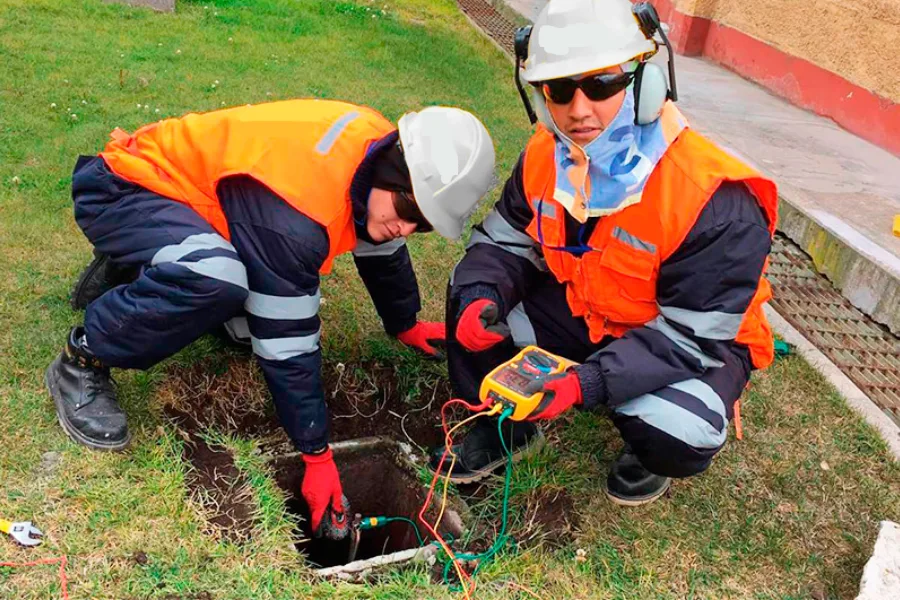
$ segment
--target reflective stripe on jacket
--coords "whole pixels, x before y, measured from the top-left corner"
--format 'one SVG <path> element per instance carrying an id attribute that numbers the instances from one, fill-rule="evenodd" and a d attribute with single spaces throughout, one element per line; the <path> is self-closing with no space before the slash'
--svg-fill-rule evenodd
<path id="1" fill-rule="evenodd" d="M 657 281 L 660 264 L 677 250 L 711 197 L 724 181 L 741 181 L 749 188 L 767 217 L 770 235 L 774 235 L 777 212 L 777 194 L 775 185 L 692 130 L 686 129 L 670 147 L 649 178 L 641 202 L 600 220 L 584 247 L 574 252 L 566 246 L 565 209 L 552 199 L 555 177 L 553 134 L 541 126 L 530 140 L 524 153 L 523 176 L 524 192 L 534 216 L 525 231 L 540 245 L 547 266 L 558 280 L 567 284 L 567 298 L 572 314 L 585 318 L 593 341 L 598 342 L 606 335 L 617 337 L 634 328 L 646 325 L 665 327 L 666 317 L 687 326 L 702 337 L 713 339 L 732 339 L 749 347 L 754 367 L 765 368 L 773 360 L 773 336 L 761 307 L 771 296 L 769 283 L 761 277 L 749 307 L 744 314 L 710 311 L 692 313 L 683 309 L 660 309 L 657 299 Z M 667 315 L 666 310 L 678 310 L 678 315 Z"/>
<path id="2" fill-rule="evenodd" d="M 262 183 L 290 205 L 327 229 L 330 251 L 320 271 L 328 274 L 334 257 L 353 248 L 356 243 L 349 192 L 351 180 L 370 146 L 395 128 L 388 120 L 372 109 L 341 102 L 304 99 L 254 105 L 185 116 L 148 125 L 129 135 L 117 129 L 101 155 L 116 175 L 166 197 L 188 204 L 224 237 L 229 238 L 228 226 L 216 194 L 218 181 L 232 175 L 248 175 Z"/>

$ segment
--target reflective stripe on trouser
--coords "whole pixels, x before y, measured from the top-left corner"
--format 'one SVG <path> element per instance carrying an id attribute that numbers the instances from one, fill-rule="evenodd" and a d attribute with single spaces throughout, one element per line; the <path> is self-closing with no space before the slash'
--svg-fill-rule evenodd
<path id="1" fill-rule="evenodd" d="M 614 408 L 612 418 L 623 437 L 632 447 L 645 467 L 656 474 L 677 477 L 690 476 L 704 471 L 726 441 L 728 424 L 733 415 L 733 405 L 740 397 L 749 378 L 747 367 L 734 355 L 728 354 L 722 367 L 709 369 L 701 377 L 673 384 L 628 401 Z"/>
<path id="2" fill-rule="evenodd" d="M 108 366 L 127 368 L 147 368 L 178 351 L 214 327 L 223 323 L 238 313 L 248 295 L 246 271 L 232 245 L 189 207 L 122 180 L 109 172 L 100 158 L 79 165 L 73 178 L 76 220 L 96 249 L 122 264 L 143 265 L 140 276 L 132 283 L 114 288 L 101 296 L 87 307 L 85 318 L 86 335 L 91 349 Z"/>

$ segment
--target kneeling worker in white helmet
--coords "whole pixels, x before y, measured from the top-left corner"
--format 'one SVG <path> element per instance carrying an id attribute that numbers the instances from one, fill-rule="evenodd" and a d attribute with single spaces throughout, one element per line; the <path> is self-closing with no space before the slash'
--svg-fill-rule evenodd
<path id="1" fill-rule="evenodd" d="M 109 367 L 147 369 L 223 323 L 236 338 L 248 338 L 264 374 L 282 424 L 306 462 L 302 493 L 310 508 L 313 534 L 341 538 L 349 528 L 348 508 L 329 445 L 327 409 L 320 371 L 319 275 L 329 272 L 335 256 L 351 251 L 387 332 L 407 345 L 436 356 L 445 336 L 443 323 L 419 322 L 420 297 L 405 239 L 411 233 L 434 230 L 451 239 L 459 238 L 466 219 L 492 183 L 494 148 L 485 126 L 468 111 L 435 106 L 403 115 L 397 127 L 371 108 L 333 101 L 293 100 L 189 115 L 148 125 L 129 135 L 117 129 L 100 156 L 80 158 L 72 178 L 76 221 L 94 246 L 96 258 L 77 283 L 72 303 L 86 310 L 84 326 L 72 328 L 62 352 L 45 374 L 62 427 L 75 441 L 100 450 L 121 450 L 131 438 L 109 376 Z"/>
<path id="2" fill-rule="evenodd" d="M 581 364 L 543 381 L 544 401 L 528 418 L 533 421 L 552 419 L 572 407 L 606 410 L 624 440 L 624 448 L 609 470 L 606 490 L 611 500 L 622 505 L 640 505 L 662 496 L 672 479 L 702 473 L 725 443 L 729 420 L 753 369 L 765 368 L 773 359 L 773 337 L 761 307 L 771 295 L 763 274 L 776 220 L 776 186 L 690 129 L 673 103 L 677 97 L 670 46 L 668 75 L 649 60 L 667 40 L 652 6 L 620 0 L 551 0 L 531 27 L 520 30 L 516 38 L 517 84 L 532 121 L 540 121 L 493 210 L 474 231 L 465 255 L 454 271 L 449 292 L 447 318 L 449 371 L 456 396 L 475 403 L 483 377 L 526 345 L 535 345 Z M 457 457 L 451 480 L 472 483 L 505 465 L 505 457 L 496 423 L 482 418 L 453 451 Z M 507 421 L 508 444 L 518 456 L 539 446 L 544 439 L 536 423 Z M 431 469 L 448 469 L 449 461 L 440 466 L 439 453 L 432 458 Z"/>

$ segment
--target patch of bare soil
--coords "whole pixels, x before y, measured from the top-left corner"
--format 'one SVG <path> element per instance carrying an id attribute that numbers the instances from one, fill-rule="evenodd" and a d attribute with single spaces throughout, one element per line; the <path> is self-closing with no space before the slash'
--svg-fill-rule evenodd
<path id="1" fill-rule="evenodd" d="M 190 466 L 185 479 L 191 499 L 201 512 L 210 527 L 210 533 L 221 536 L 233 542 L 242 542 L 249 538 L 253 527 L 253 505 L 248 481 L 235 465 L 232 454 L 225 448 L 210 445 L 200 437 L 198 423 L 190 415 L 174 412 L 171 415 L 185 441 L 183 458 Z"/>
<path id="2" fill-rule="evenodd" d="M 246 484 L 227 449 L 209 446 L 199 434 L 209 429 L 258 440 L 264 454 L 277 455 L 294 451 L 276 416 L 262 373 L 251 356 L 212 356 L 189 366 L 171 365 L 158 395 L 165 414 L 187 441 L 183 458 L 192 466 L 187 485 L 193 498 L 206 514 L 212 528 L 232 540 L 246 539 L 252 528 L 252 505 Z M 440 424 L 440 407 L 451 396 L 448 381 L 435 375 L 406 375 L 394 365 L 371 362 L 352 365 L 326 363 L 323 367 L 324 388 L 331 418 L 332 442 L 378 435 L 409 442 L 425 450 L 444 442 Z M 415 476 L 399 466 L 398 458 L 381 453 L 336 457 L 345 492 L 354 512 L 367 516 L 401 516 L 416 520 L 426 492 Z M 364 532 L 355 558 L 366 558 L 419 545 L 410 524 L 394 522 L 382 528 Z M 288 509 L 301 516 L 305 527 L 309 516 L 300 492 L 304 465 L 298 457 L 275 460 L 276 480 L 288 497 Z M 310 531 L 300 531 L 304 540 L 297 545 L 314 563 L 325 567 L 343 563 L 349 554 L 346 541 L 337 544 L 311 539 Z"/>
<path id="3" fill-rule="evenodd" d="M 382 435 L 427 448 L 440 444 L 443 439 L 440 426 L 440 408 L 451 396 L 449 384 L 444 378 L 431 375 L 404 376 L 396 366 L 375 362 L 357 364 L 325 363 L 322 369 L 324 388 L 331 418 L 332 441 Z M 226 432 L 257 439 L 265 452 L 278 453 L 290 450 L 290 443 L 280 425 L 260 370 L 254 360 L 249 357 L 229 357 L 223 364 L 220 357 L 212 357 L 189 366 L 172 365 L 158 394 L 167 415 L 186 414 L 194 418 L 201 428 L 210 427 Z"/>
<path id="4" fill-rule="evenodd" d="M 333 439 L 342 440 L 377 435 L 383 435 L 402 441 L 407 441 L 423 448 L 429 448 L 443 442 L 439 408 L 452 397 L 449 382 L 445 379 L 432 376 L 413 379 L 401 376 L 395 366 L 376 363 L 366 363 L 352 367 L 340 363 L 323 365 L 323 376 L 327 402 L 330 410 Z"/>
<path id="5" fill-rule="evenodd" d="M 554 548 L 559 548 L 568 544 L 580 522 L 579 516 L 575 509 L 575 503 L 564 488 L 542 487 L 516 498 L 515 504 L 522 515 L 522 526 L 512 533 L 519 543 L 527 546 L 541 544 Z"/>

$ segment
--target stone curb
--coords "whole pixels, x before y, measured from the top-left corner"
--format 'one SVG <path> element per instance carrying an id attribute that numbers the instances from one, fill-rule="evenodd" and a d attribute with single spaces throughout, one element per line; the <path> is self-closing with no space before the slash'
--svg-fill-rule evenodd
<path id="1" fill-rule="evenodd" d="M 841 293 L 856 307 L 874 320 L 886 326 L 895 336 L 900 334 L 900 273 L 891 269 L 890 262 L 900 263 L 891 253 L 872 242 L 870 250 L 880 256 L 871 256 L 852 242 L 846 232 L 836 231 L 828 220 L 829 215 L 817 218 L 791 199 L 789 194 L 780 193 L 779 220 L 778 229 L 783 232 L 812 258 L 817 270 L 828 278 Z M 843 227 L 849 227 L 839 223 Z"/>

